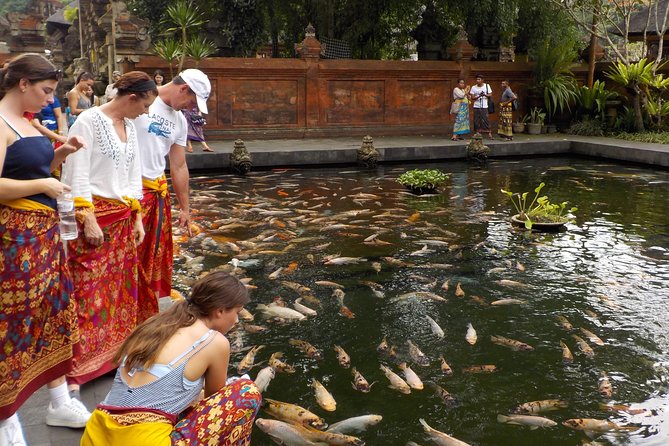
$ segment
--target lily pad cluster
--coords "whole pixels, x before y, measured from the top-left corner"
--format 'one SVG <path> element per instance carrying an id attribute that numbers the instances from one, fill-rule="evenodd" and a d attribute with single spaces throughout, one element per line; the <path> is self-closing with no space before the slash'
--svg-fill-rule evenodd
<path id="1" fill-rule="evenodd" d="M 433 190 L 444 184 L 448 180 L 448 175 L 445 173 L 435 169 L 415 169 L 406 172 L 399 176 L 397 182 L 412 189 L 423 190 Z"/>

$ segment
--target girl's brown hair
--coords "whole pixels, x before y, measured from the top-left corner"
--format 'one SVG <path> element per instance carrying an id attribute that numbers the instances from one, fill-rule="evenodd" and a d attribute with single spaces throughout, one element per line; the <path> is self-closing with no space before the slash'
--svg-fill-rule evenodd
<path id="1" fill-rule="evenodd" d="M 154 96 L 158 95 L 157 87 L 149 75 L 141 71 L 132 71 L 122 75 L 117 82 L 115 82 L 113 86 L 117 89 L 117 96 L 119 97 L 131 94 L 135 94 L 144 98 L 148 97 L 150 93 Z"/>
<path id="2" fill-rule="evenodd" d="M 124 342 L 114 358 L 115 362 L 120 364 L 124 357 L 127 369 L 138 367 L 146 368 L 154 364 L 158 355 L 167 342 L 179 328 L 191 326 L 197 319 L 204 318 L 212 314 L 217 310 L 224 309 L 228 310 L 240 306 L 246 305 L 250 300 L 246 287 L 235 277 L 223 271 L 217 271 L 209 274 L 195 283 L 190 296 L 187 300 L 176 302 L 167 310 L 150 318 L 138 326 Z"/>
<path id="3" fill-rule="evenodd" d="M 21 79 L 26 79 L 31 83 L 47 80 L 53 80 L 60 81 L 62 78 L 62 71 L 58 69 L 42 55 L 31 53 L 27 53 L 8 60 L 0 70 L 0 100 L 10 90 L 18 85 Z"/>

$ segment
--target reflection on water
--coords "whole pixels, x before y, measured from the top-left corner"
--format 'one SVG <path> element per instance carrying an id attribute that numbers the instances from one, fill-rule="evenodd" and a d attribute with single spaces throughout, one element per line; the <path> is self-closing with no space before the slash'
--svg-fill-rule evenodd
<path id="1" fill-rule="evenodd" d="M 184 292 L 200 271 L 218 267 L 230 269 L 234 257 L 239 275 L 252 279 L 254 324 L 268 327 L 263 333 L 232 332 L 232 344 L 243 351 L 232 354 L 231 371 L 252 345 L 267 345 L 256 355 L 256 362 L 267 361 L 273 352 L 284 352 L 284 360 L 298 369 L 295 374 L 277 374 L 264 396 L 300 405 L 324 417 L 328 423 L 363 414 L 381 414 L 384 421 L 359 436 L 369 445 L 404 445 L 408 440 L 430 445 L 417 419 L 424 418 L 431 426 L 473 445 L 579 445 L 587 437 L 560 424 L 570 418 L 607 419 L 621 425 L 640 427 L 634 433 L 616 432 L 598 437 L 599 445 L 669 445 L 669 399 L 667 395 L 669 342 L 669 172 L 578 159 L 552 158 L 531 161 L 493 161 L 486 170 L 474 170 L 459 162 L 428 165 L 450 173 L 450 180 L 440 195 L 417 197 L 407 193 L 394 179 L 410 167 L 385 166 L 368 173 L 348 168 L 254 172 L 245 179 L 228 175 L 192 178 L 193 207 L 201 233 L 188 241 L 183 240 L 176 261 L 176 281 Z M 568 201 L 580 209 L 566 233 L 530 234 L 512 229 L 508 221 L 512 209 L 499 190 L 530 191 L 543 180 L 546 192 L 553 202 Z M 383 363 L 402 376 L 396 363 L 378 354 L 376 348 L 385 336 L 423 381 L 437 383 L 457 399 L 456 405 L 447 405 L 428 388 L 405 395 L 388 388 L 389 381 L 378 367 Z M 569 407 L 542 414 L 558 423 L 557 427 L 534 429 L 497 423 L 497 416 L 524 402 L 557 398 L 568 401 Z M 301 322 L 281 324 L 264 318 L 254 305 L 280 298 L 290 306 L 301 295 L 290 287 L 290 281 L 310 288 L 302 302 L 319 313 Z M 333 346 L 341 345 L 352 358 L 352 364 L 373 385 L 370 394 L 353 390 L 351 371 L 339 366 Z M 326 412 L 317 405 L 310 383 L 313 377 L 322 382 L 338 402 L 336 412 Z M 493 334 L 529 343 L 534 351 L 516 351 L 490 342 Z M 289 339 L 306 340 L 323 352 L 323 360 L 308 359 Z M 615 388 L 612 399 L 604 399 L 598 391 L 598 381 L 605 371 Z M 431 359 L 426 368 L 412 361 L 407 340 L 411 341 Z M 500 371 L 490 374 L 463 373 L 465 367 L 493 363 Z M 585 358 L 572 335 L 583 337 L 594 350 L 594 359 Z M 601 407 L 606 403 L 645 409 L 640 415 Z M 431 299 L 399 296 L 418 291 L 437 294 L 446 301 Z M 580 331 L 581 327 L 598 335 L 606 345 L 596 346 Z M 425 316 L 433 318 L 446 333 L 442 339 L 434 334 Z M 563 364 L 561 340 L 575 355 L 572 364 Z M 273 444 L 267 435 L 256 429 L 253 445 Z M 479 339 L 474 346 L 464 340 L 470 322 Z M 440 355 L 452 366 L 453 376 L 445 376 L 440 368 Z M 522 299 L 525 304 L 489 305 L 504 298 Z M 344 294 L 333 294 L 333 285 L 319 285 L 320 280 L 341 284 Z M 575 327 L 570 333 L 557 322 L 560 314 Z M 250 371 L 253 377 L 264 364 Z"/>

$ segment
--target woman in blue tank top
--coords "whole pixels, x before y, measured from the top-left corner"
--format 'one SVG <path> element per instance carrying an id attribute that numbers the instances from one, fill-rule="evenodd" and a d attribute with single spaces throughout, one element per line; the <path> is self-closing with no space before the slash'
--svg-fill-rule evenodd
<path id="1" fill-rule="evenodd" d="M 215 444 L 223 446 L 250 446 L 251 430 L 261 402 L 260 391 L 253 381 L 243 378 L 228 381 L 227 371 L 230 357 L 230 345 L 225 335 L 238 320 L 238 314 L 249 301 L 247 289 L 236 277 L 221 271 L 216 271 L 197 281 L 189 298 L 175 303 L 170 309 L 152 317 L 137 327 L 121 346 L 115 358 L 119 366 L 110 392 L 93 413 L 81 441 L 81 446 L 133 446 L 148 445 L 163 446 L 196 444 Z M 200 391 L 204 390 L 204 399 L 199 400 Z"/>
<path id="2" fill-rule="evenodd" d="M 38 54 L 25 54 L 9 60 L 0 70 L 0 257 L 3 297 L 0 301 L 0 313 L 3 326 L 0 332 L 0 421 L 0 444 L 26 445 L 16 412 L 25 400 L 40 386 L 47 384 L 51 401 L 46 409 L 47 425 L 82 428 L 91 415 L 79 401 L 70 398 L 63 376 L 72 369 L 72 361 L 79 339 L 75 301 L 71 299 L 72 285 L 60 237 L 55 198 L 70 188 L 50 175 L 51 171 L 61 163 L 67 155 L 83 146 L 78 138 L 72 138 L 55 153 L 48 138 L 41 136 L 23 116 L 25 112 L 37 112 L 53 100 L 53 94 L 62 75 L 48 60 Z"/>

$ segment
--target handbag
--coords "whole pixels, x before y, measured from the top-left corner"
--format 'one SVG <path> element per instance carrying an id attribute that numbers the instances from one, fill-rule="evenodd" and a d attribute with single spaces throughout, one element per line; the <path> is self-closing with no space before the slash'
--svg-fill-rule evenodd
<path id="1" fill-rule="evenodd" d="M 457 102 L 453 101 L 450 108 L 450 114 L 457 114 L 459 110 L 459 105 Z"/>
<path id="2" fill-rule="evenodd" d="M 514 111 L 518 110 L 519 106 L 518 104 L 518 100 L 516 99 L 514 99 L 511 104 L 512 111 Z"/>
<path id="3" fill-rule="evenodd" d="M 194 114 L 192 114 L 191 117 L 191 123 L 195 125 L 201 126 L 205 125 L 206 122 L 204 117 L 200 115 Z"/>
<path id="4" fill-rule="evenodd" d="M 494 101 L 490 98 L 488 98 L 488 113 L 491 114 L 495 112 L 495 106 Z M 486 85 L 486 93 L 490 92 L 489 91 L 489 88 L 487 83 Z"/>

